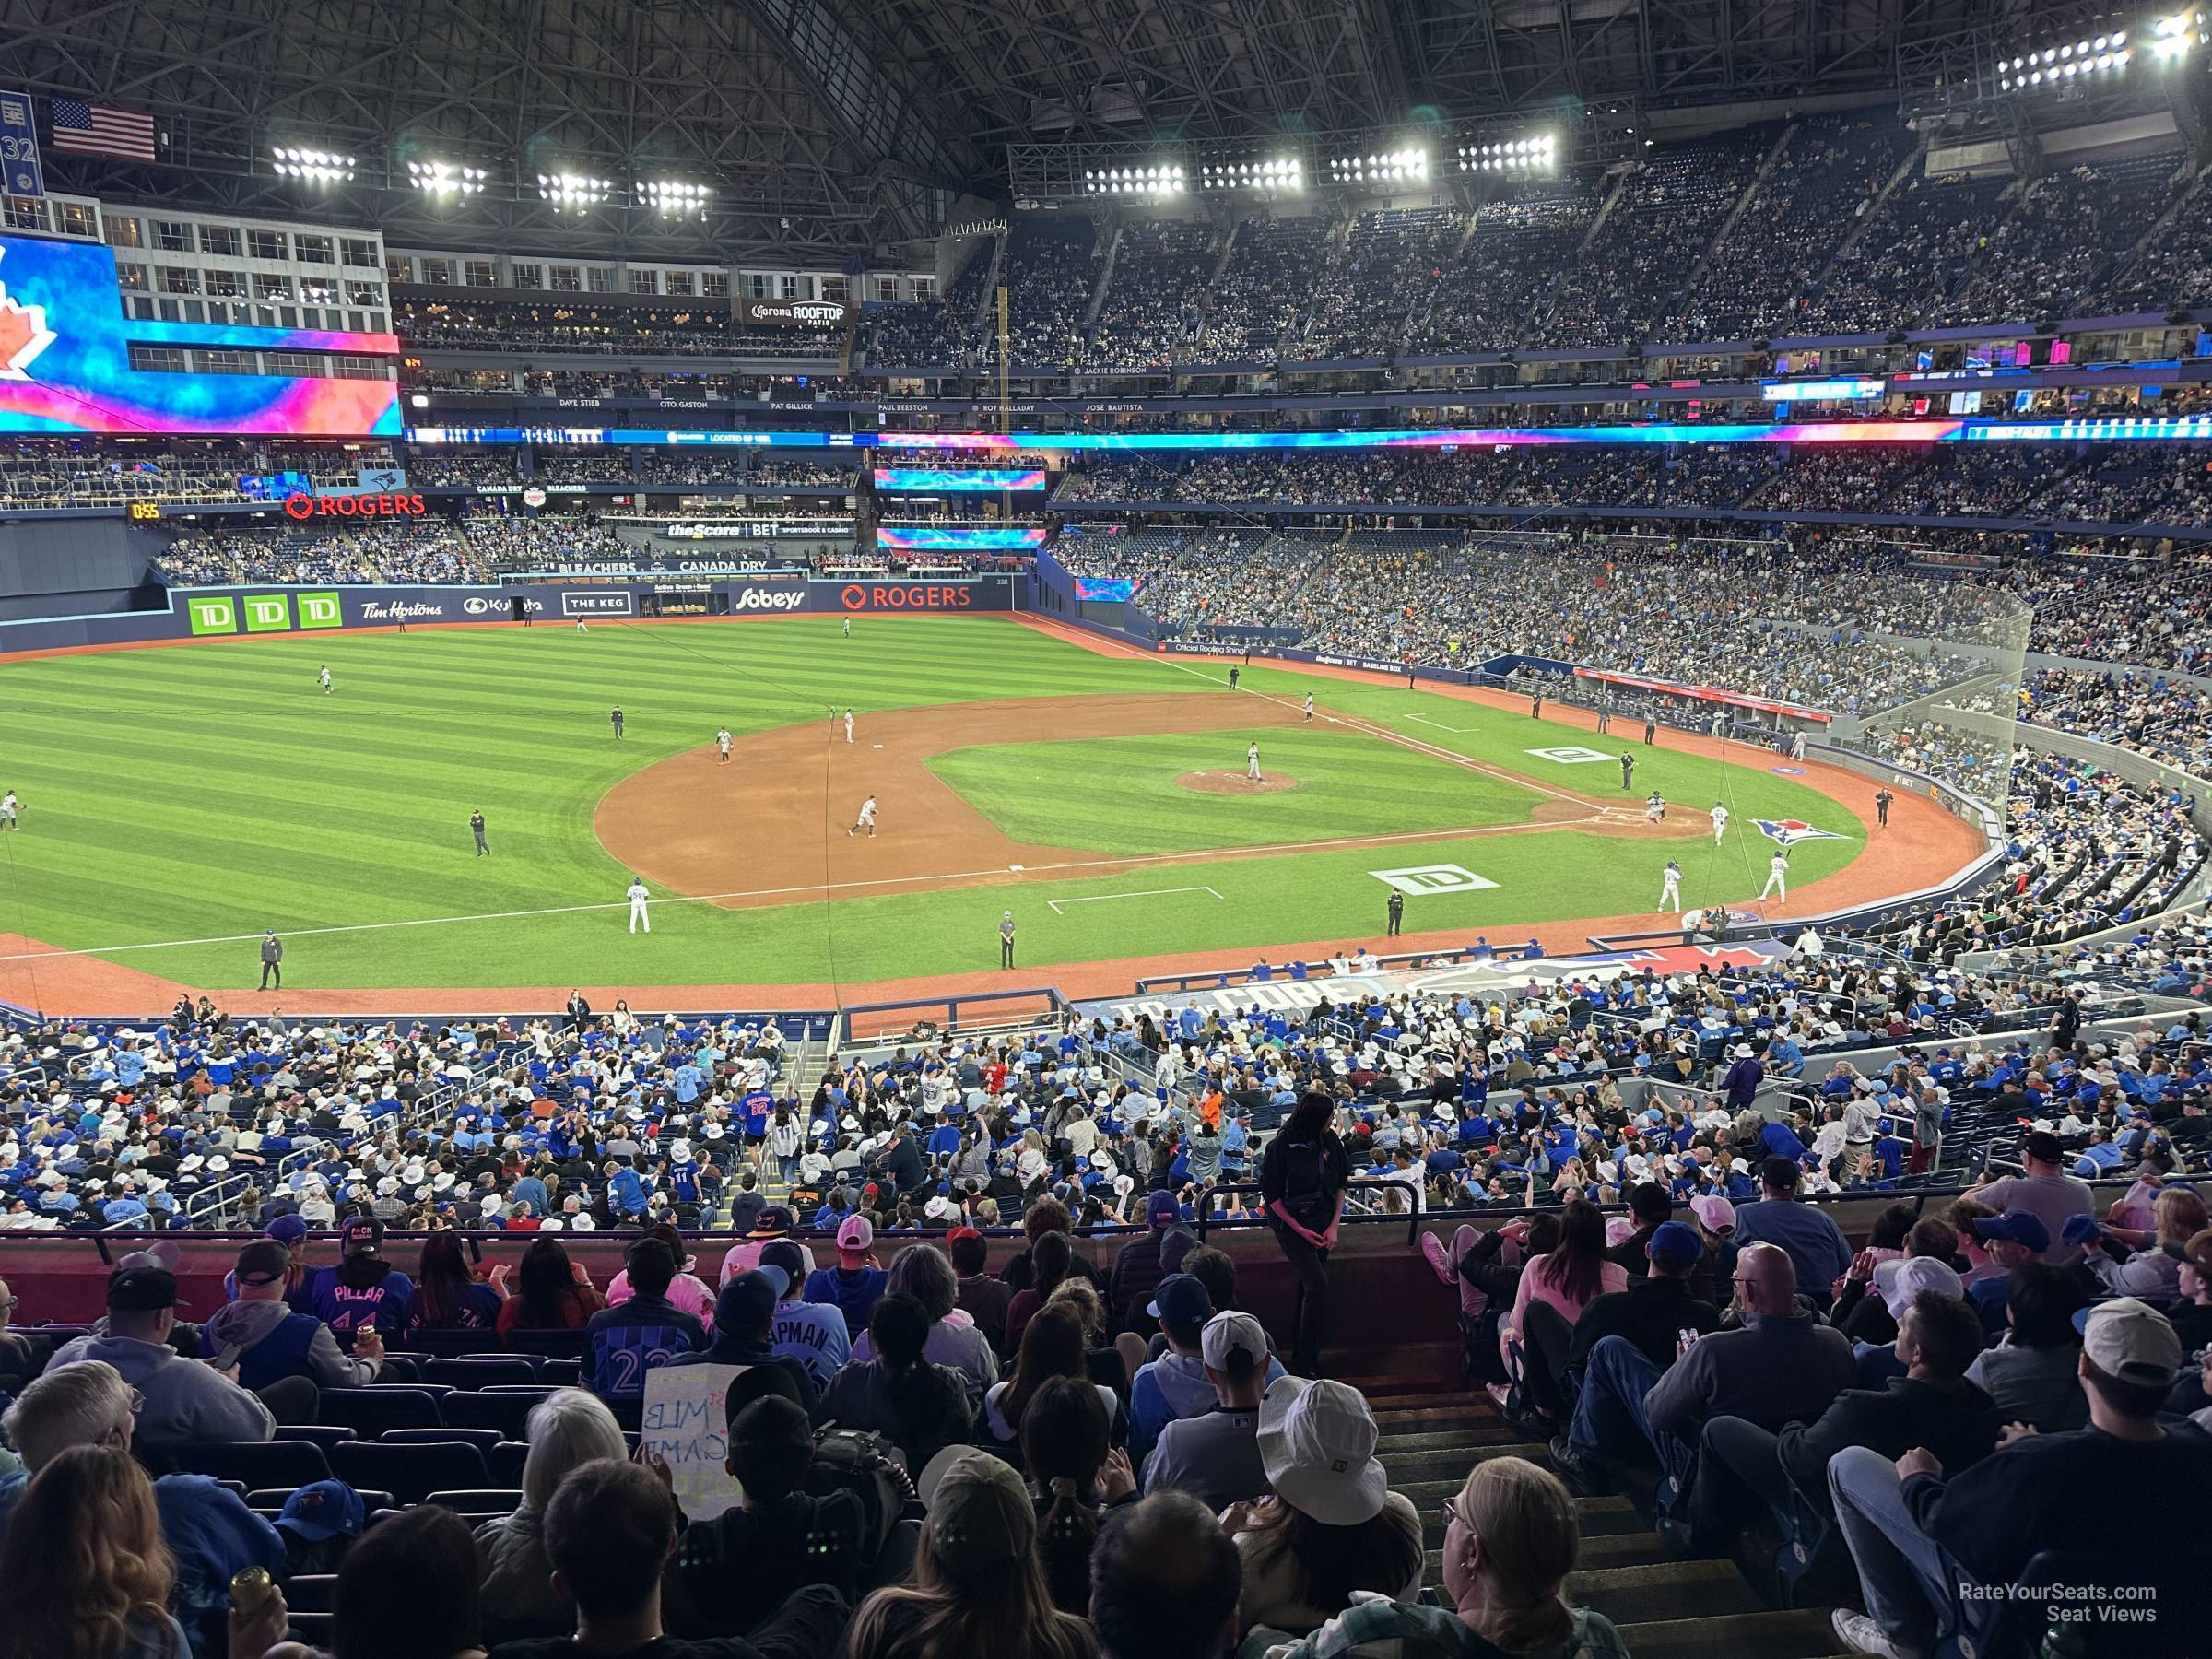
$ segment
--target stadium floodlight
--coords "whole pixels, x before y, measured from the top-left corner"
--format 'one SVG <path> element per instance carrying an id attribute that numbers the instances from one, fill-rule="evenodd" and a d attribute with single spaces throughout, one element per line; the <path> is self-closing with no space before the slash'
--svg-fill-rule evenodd
<path id="1" fill-rule="evenodd" d="M 584 210 L 606 201 L 612 187 L 605 179 L 564 172 L 553 174 L 538 173 L 537 180 L 541 198 L 552 206 L 556 212 Z"/>
<path id="2" fill-rule="evenodd" d="M 2178 61 L 2194 46 L 2203 43 L 2206 37 L 2206 13 L 2199 10 L 2171 14 L 2157 18 L 2153 24 L 2150 50 L 2153 60 L 2164 65 Z"/>
<path id="3" fill-rule="evenodd" d="M 1277 157 L 1256 160 L 1202 164 L 1199 172 L 1199 187 L 1202 191 L 1240 190 L 1264 192 L 1297 191 L 1304 188 L 1302 162 L 1299 159 Z"/>
<path id="4" fill-rule="evenodd" d="M 654 180 L 641 182 L 638 187 L 639 200 L 664 217 L 684 216 L 704 218 L 707 204 L 713 193 L 711 187 L 700 183 L 669 180 Z"/>
<path id="5" fill-rule="evenodd" d="M 482 194 L 488 175 L 484 169 L 439 161 L 410 160 L 406 164 L 410 182 L 415 188 L 437 196 L 460 196 Z"/>
<path id="6" fill-rule="evenodd" d="M 1558 135 L 1547 133 L 1512 139 L 1480 142 L 1458 147 L 1456 153 L 1458 170 L 1465 173 L 1497 171 L 1525 172 L 1551 169 L 1557 162 Z"/>
<path id="7" fill-rule="evenodd" d="M 1998 59 L 1994 69 L 2001 92 L 2033 91 L 2126 70 L 2136 53 L 2127 30 L 2119 29 Z M 2189 50 L 2190 45 L 2204 39 L 2203 14 L 2179 14 L 2158 20 L 2154 27 L 2152 54 L 2160 62 L 2171 62 Z"/>
<path id="8" fill-rule="evenodd" d="M 314 148 L 293 147 L 275 147 L 272 151 L 276 171 L 281 175 L 321 184 L 350 182 L 355 178 L 356 159 L 353 156 Z"/>

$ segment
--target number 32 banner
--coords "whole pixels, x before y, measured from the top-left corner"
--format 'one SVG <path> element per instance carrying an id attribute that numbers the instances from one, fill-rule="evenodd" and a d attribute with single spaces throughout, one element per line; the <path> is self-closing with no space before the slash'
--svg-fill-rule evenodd
<path id="1" fill-rule="evenodd" d="M 0 91 L 0 169 L 4 169 L 6 194 L 22 197 L 40 197 L 44 194 L 41 163 L 29 97 L 19 91 Z"/>

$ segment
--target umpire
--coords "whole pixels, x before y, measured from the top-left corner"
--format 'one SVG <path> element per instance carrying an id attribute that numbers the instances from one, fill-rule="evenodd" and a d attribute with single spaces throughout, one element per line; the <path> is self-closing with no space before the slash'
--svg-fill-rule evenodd
<path id="1" fill-rule="evenodd" d="M 1011 969 L 1014 965 L 1016 924 L 1010 909 L 1004 911 L 998 928 L 1001 945 L 1001 969 Z"/>
<path id="2" fill-rule="evenodd" d="M 1387 936 L 1399 936 L 1402 933 L 1402 919 L 1404 908 L 1404 894 L 1394 888 L 1389 895 L 1386 905 Z"/>
<path id="3" fill-rule="evenodd" d="M 281 964 L 284 946 L 272 927 L 266 931 L 260 946 L 261 974 L 260 990 L 268 990 L 273 977 L 277 989 L 281 989 Z"/>

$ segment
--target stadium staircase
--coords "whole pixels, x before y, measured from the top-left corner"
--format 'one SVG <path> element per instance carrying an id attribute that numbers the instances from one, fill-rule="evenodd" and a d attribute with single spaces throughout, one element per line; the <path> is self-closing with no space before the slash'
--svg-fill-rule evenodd
<path id="1" fill-rule="evenodd" d="M 1566 1583 L 1567 1600 L 1604 1614 L 1619 1628 L 1632 1659 L 1825 1659 L 1841 1653 L 1826 1606 L 1777 1610 L 1733 1559 L 1688 1559 L 1668 1555 L 1636 1499 L 1611 1494 L 1577 1497 L 1582 1544 L 1578 1569 Z M 1344 1376 L 1370 1399 L 1382 1432 L 1378 1451 L 1394 1489 L 1404 1493 L 1424 1518 L 1424 1585 L 1441 1594 L 1442 1499 L 1456 1493 L 1474 1463 L 1513 1455 L 1550 1468 L 1549 1448 L 1517 1430 L 1483 1394 L 1421 1380 L 1454 1367 L 1454 1359 L 1439 1353 L 1433 1366 L 1407 1362 L 1392 1376 Z"/>
<path id="2" fill-rule="evenodd" d="M 1794 122 L 1785 124 L 1747 186 L 1706 247 L 1701 250 L 1681 288 L 1672 298 L 1672 304 L 1677 307 L 1684 297 L 1696 291 L 1718 251 L 1724 246 L 1733 230 L 1762 196 L 1763 185 L 1785 153 L 1799 127 Z"/>
<path id="3" fill-rule="evenodd" d="M 1100 265 L 1099 276 L 1081 316 L 1080 331 L 1086 339 L 1095 324 L 1109 290 L 1125 233 L 1125 227 L 1116 226 Z"/>

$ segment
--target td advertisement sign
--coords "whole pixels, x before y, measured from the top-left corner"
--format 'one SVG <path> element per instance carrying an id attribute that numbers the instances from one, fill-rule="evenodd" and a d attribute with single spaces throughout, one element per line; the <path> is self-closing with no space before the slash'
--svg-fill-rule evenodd
<path id="1" fill-rule="evenodd" d="M 242 632 L 256 633 L 340 628 L 344 619 L 340 595 L 335 591 L 268 594 L 252 594 L 186 596 L 185 605 L 190 632 L 195 636 Z"/>

